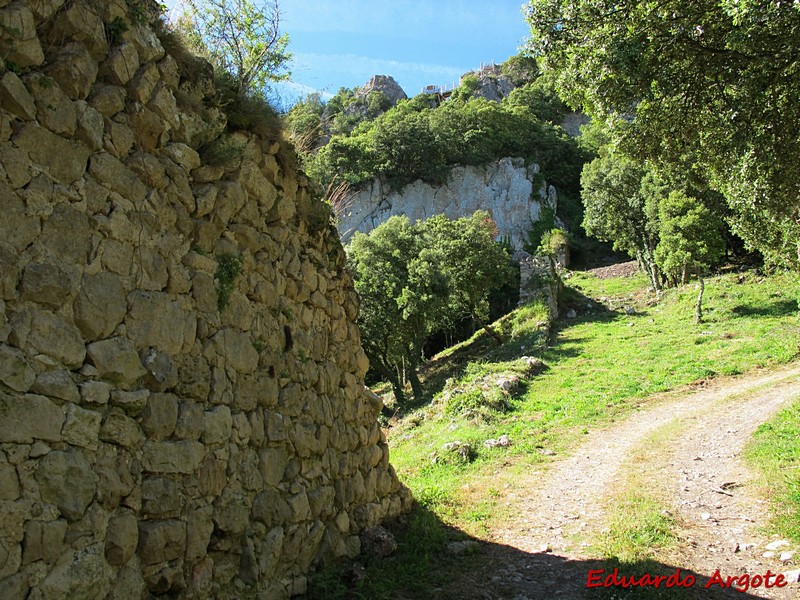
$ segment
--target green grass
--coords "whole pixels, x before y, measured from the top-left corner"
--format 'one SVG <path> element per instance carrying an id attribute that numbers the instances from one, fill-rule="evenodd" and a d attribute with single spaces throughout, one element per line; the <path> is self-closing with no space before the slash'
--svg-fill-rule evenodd
<path id="1" fill-rule="evenodd" d="M 771 532 L 790 539 L 796 543 L 800 543 L 800 416 L 800 399 L 796 399 L 791 404 L 770 421 L 761 425 L 755 433 L 745 452 L 746 459 L 760 472 L 765 492 L 769 494 L 772 518 L 770 525 Z"/>
<path id="2" fill-rule="evenodd" d="M 694 324 L 695 285 L 665 291 L 660 300 L 648 293 L 642 276 L 603 280 L 579 273 L 569 278 L 563 300 L 579 314 L 548 325 L 544 305 L 524 306 L 495 324 L 510 341 L 498 348 L 483 332 L 439 355 L 423 369 L 423 381 L 434 400 L 404 415 L 388 432 L 392 463 L 419 503 L 411 523 L 399 531 L 401 553 L 382 564 L 368 565 L 367 580 L 381 584 L 360 583 L 356 592 L 327 592 L 310 598 L 365 598 L 430 597 L 430 590 L 440 585 L 442 574 L 466 569 L 469 561 L 457 563 L 442 549 L 446 541 L 466 534 L 481 538 L 496 524 L 512 516 L 503 494 L 523 474 L 545 469 L 551 453 L 566 454 L 594 429 L 626 416 L 651 395 L 710 377 L 741 373 L 788 362 L 797 356 L 800 326 L 797 307 L 800 284 L 792 273 L 763 277 L 748 273 L 708 278 L 704 306 L 706 322 Z M 651 572 L 659 566 L 652 563 L 645 548 L 673 543 L 672 524 L 657 493 L 637 495 L 635 481 L 613 497 L 615 516 L 600 549 L 606 567 L 619 563 L 628 572 Z M 503 397 L 508 406 L 502 410 L 445 410 L 449 394 L 458 389 L 480 404 L 480 395 L 498 375 L 520 375 L 527 370 L 522 356 L 538 356 L 546 366 Z M 797 475 L 798 426 L 787 410 L 784 424 L 758 434 L 779 436 L 782 442 L 770 460 L 792 455 Z M 458 441 L 471 447 L 469 461 L 448 456 L 443 444 Z M 797 478 L 785 484 L 785 496 L 797 507 L 800 488 Z M 508 435 L 512 446 L 487 448 L 484 441 Z M 661 598 L 664 590 L 643 590 L 624 597 Z M 800 514 L 786 510 L 781 523 L 800 523 Z"/>
<path id="3" fill-rule="evenodd" d="M 576 319 L 563 319 L 553 324 L 547 348 L 537 338 L 543 328 L 530 324 L 543 318 L 541 310 L 521 309 L 531 311 L 527 320 L 513 313 L 505 318 L 503 328 L 524 332 L 509 344 L 527 347 L 515 355 L 532 354 L 542 359 L 548 369 L 525 382 L 524 393 L 509 399 L 510 412 L 495 412 L 493 420 L 443 415 L 441 403 L 435 402 L 414 412 L 389 432 L 392 461 L 405 484 L 420 498 L 436 498 L 427 505 L 449 522 L 469 530 L 471 524 L 458 517 L 467 509 L 461 505 L 462 488 L 472 480 L 500 470 L 504 462 L 520 462 L 529 466 L 549 459 L 541 454 L 542 447 L 560 453 L 575 445 L 586 432 L 627 414 L 648 396 L 717 375 L 729 375 L 788 362 L 798 354 L 798 329 L 797 302 L 800 286 L 792 273 L 761 277 L 751 274 L 718 276 L 707 281 L 704 305 L 706 321 L 698 326 L 694 322 L 695 285 L 665 291 L 660 301 L 646 292 L 646 281 L 640 276 L 602 280 L 580 273 L 567 280 L 573 287 L 565 296 L 578 313 Z M 438 357 L 430 371 L 439 388 L 448 378 L 467 389 L 475 380 L 512 369 L 506 347 L 492 348 L 481 334 Z M 474 462 L 456 465 L 433 462 L 430 457 L 451 441 L 470 442 L 477 448 Z M 484 448 L 483 441 L 505 434 L 513 441 L 509 448 Z M 636 310 L 631 316 L 623 311 L 628 305 Z"/>

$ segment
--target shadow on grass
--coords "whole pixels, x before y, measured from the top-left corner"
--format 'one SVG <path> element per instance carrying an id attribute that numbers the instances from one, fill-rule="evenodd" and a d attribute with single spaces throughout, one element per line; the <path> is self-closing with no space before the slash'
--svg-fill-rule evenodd
<path id="1" fill-rule="evenodd" d="M 745 599 L 758 597 L 745 591 L 722 587 L 712 573 L 696 573 L 681 566 L 649 561 L 626 564 L 608 560 L 573 560 L 550 553 L 531 553 L 510 546 L 473 539 L 443 523 L 426 508 L 417 506 L 411 514 L 389 527 L 397 537 L 398 549 L 393 555 L 382 559 L 362 555 L 353 562 L 329 567 L 312 578 L 306 600 L 479 600 L 613 599 L 670 599 L 705 600 L 734 598 Z M 650 585 L 630 586 L 632 577 L 641 582 L 645 574 L 650 576 Z M 752 576 L 767 574 L 755 561 Z M 723 582 L 730 576 L 740 576 L 723 570 L 719 572 Z M 665 576 L 657 589 L 653 582 L 657 576 Z M 600 585 L 588 589 L 589 581 Z M 622 579 L 629 585 L 623 587 Z M 776 580 L 774 573 L 770 583 Z"/>
<path id="2" fill-rule="evenodd" d="M 763 305 L 739 305 L 731 309 L 733 313 L 738 316 L 745 317 L 755 316 L 772 317 L 790 316 L 798 312 L 798 300 L 781 300 Z"/>

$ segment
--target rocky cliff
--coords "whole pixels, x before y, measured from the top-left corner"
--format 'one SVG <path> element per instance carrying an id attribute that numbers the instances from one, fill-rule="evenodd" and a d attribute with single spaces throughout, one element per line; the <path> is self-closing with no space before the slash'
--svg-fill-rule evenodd
<path id="1" fill-rule="evenodd" d="M 504 158 L 496 162 L 480 166 L 460 166 L 453 169 L 444 185 L 433 185 L 417 181 L 396 191 L 377 180 L 346 200 L 344 209 L 339 215 L 338 228 L 343 241 L 347 242 L 355 231 L 369 232 L 393 215 L 407 215 L 413 223 L 442 213 L 452 219 L 471 215 L 478 209 L 488 210 L 496 222 L 501 236 L 509 238 L 515 248 L 520 249 L 528 240 L 527 234 L 532 222 L 538 220 L 541 208 L 547 206 L 556 209 L 556 190 L 545 184 L 536 164 L 526 165 L 524 160 L 519 158 Z"/>
<path id="2" fill-rule="evenodd" d="M 389 465 L 387 447 L 376 419 L 381 402 L 362 385 L 367 363 L 355 324 L 358 306 L 335 230 L 282 141 L 228 128 L 204 66 L 165 46 L 168 39 L 154 29 L 153 6 L 132 0 L 0 0 L 0 371 L 0 599 L 132 599 L 164 594 L 176 598 L 282 598 L 304 591 L 306 574 L 316 563 L 359 551 L 359 532 L 407 508 L 410 500 Z"/>

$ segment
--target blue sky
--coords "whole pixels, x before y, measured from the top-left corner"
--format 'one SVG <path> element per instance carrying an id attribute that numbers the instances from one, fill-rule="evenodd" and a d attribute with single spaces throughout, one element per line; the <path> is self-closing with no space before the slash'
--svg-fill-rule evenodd
<path id="1" fill-rule="evenodd" d="M 521 0 L 283 0 L 280 4 L 284 31 L 290 36 L 290 49 L 294 54 L 292 69 L 293 88 L 300 95 L 314 90 L 333 95 L 341 86 L 350 88 L 365 84 L 373 74 L 392 75 L 409 96 L 417 94 L 424 85 L 456 83 L 463 73 L 480 67 L 482 63 L 502 62 L 518 51 L 529 31 L 521 12 Z"/>
<path id="2" fill-rule="evenodd" d="M 464 72 L 478 69 L 482 63 L 501 62 L 518 52 L 529 31 L 521 11 L 522 0 L 278 0 L 282 23 L 282 31 L 289 34 L 289 48 L 294 57 L 291 67 L 293 81 L 280 87 L 278 104 L 288 108 L 298 97 L 317 91 L 325 98 L 336 93 L 340 87 L 351 88 L 365 84 L 375 74 L 392 75 L 409 96 L 417 95 L 424 85 L 455 83 Z M 166 0 L 170 7 L 176 0 Z"/>

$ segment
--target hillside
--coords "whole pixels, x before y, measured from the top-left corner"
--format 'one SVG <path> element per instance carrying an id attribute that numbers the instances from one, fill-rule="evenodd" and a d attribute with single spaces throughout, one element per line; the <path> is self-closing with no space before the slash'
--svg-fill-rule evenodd
<path id="1" fill-rule="evenodd" d="M 606 446 L 625 432 L 644 442 L 663 424 L 660 441 L 692 431 L 694 420 L 669 424 L 684 397 L 698 416 L 713 409 L 721 412 L 696 422 L 714 435 L 721 433 L 717 424 L 750 414 L 748 427 L 724 426 L 724 431 L 740 431 L 734 442 L 742 448 L 757 425 L 783 406 L 790 415 L 798 387 L 774 396 L 774 409 L 766 410 L 767 400 L 744 393 L 742 386 L 701 401 L 702 391 L 738 386 L 737 379 L 796 359 L 800 337 L 797 305 L 798 283 L 795 277 L 745 272 L 721 275 L 708 281 L 708 321 L 695 326 L 691 315 L 696 291 L 692 285 L 667 291 L 660 301 L 647 292 L 642 275 L 602 279 L 587 273 L 573 273 L 567 282 L 565 311 L 575 310 L 575 318 L 555 320 L 548 336 L 545 311 L 529 305 L 504 318 L 505 327 L 515 332 L 509 345 L 493 349 L 482 334 L 433 358 L 424 373 L 428 384 L 437 392 L 431 404 L 389 421 L 388 437 L 395 467 L 420 504 L 405 534 L 409 553 L 425 556 L 435 564 L 429 569 L 408 553 L 368 572 L 363 597 L 390 598 L 430 593 L 430 589 L 444 586 L 443 598 L 454 597 L 475 585 L 490 598 L 514 597 L 510 589 L 537 599 L 535 588 L 553 591 L 579 575 L 584 583 L 589 564 L 612 564 L 620 560 L 629 571 L 659 567 L 653 560 L 678 560 L 678 566 L 696 564 L 672 554 L 682 546 L 684 521 L 652 520 L 662 510 L 673 512 L 670 496 L 634 502 L 632 512 L 624 508 L 631 500 L 617 495 L 614 512 L 602 512 L 603 518 L 616 519 L 609 536 L 583 539 L 592 546 L 584 548 L 565 533 L 562 548 L 553 536 L 535 534 L 531 522 L 548 524 L 549 503 L 575 490 L 574 477 L 585 472 L 587 495 L 596 498 L 588 472 L 600 477 L 599 465 L 607 465 L 610 481 L 624 483 L 628 479 L 610 475 L 630 461 L 661 460 L 656 454 L 638 458 L 638 441 L 618 456 Z M 774 514 L 798 510 L 786 482 L 771 481 Z M 487 564 L 505 565 L 492 573 L 494 584 L 483 586 L 483 578 L 466 574 Z M 772 530 L 800 543 L 790 521 L 775 521 Z M 703 442 L 687 438 L 684 459 L 690 461 L 702 451 Z M 576 551 L 601 563 L 560 562 Z M 762 453 L 761 468 L 770 471 L 779 457 Z M 405 563 L 415 579 L 385 572 Z M 391 581 L 396 592 L 380 593 L 376 584 Z M 631 486 L 650 471 L 631 469 Z M 753 394 L 764 393 L 764 383 L 753 377 Z M 760 444 L 772 444 L 768 429 L 761 429 Z M 763 495 L 763 489 L 750 483 L 747 494 Z M 741 477 L 720 474 L 713 480 L 720 483 Z M 796 372 L 785 372 L 786 385 L 797 380 Z M 566 504 L 558 517 L 571 523 Z M 581 467 L 567 461 L 589 457 Z M 656 539 L 646 537 L 663 529 L 664 535 Z M 555 569 L 564 576 L 550 581 Z M 612 486 L 618 495 L 628 488 Z M 751 542 L 747 534 L 735 540 Z M 632 422 L 647 426 L 637 431 Z M 728 394 L 728 404 L 718 404 Z"/>

